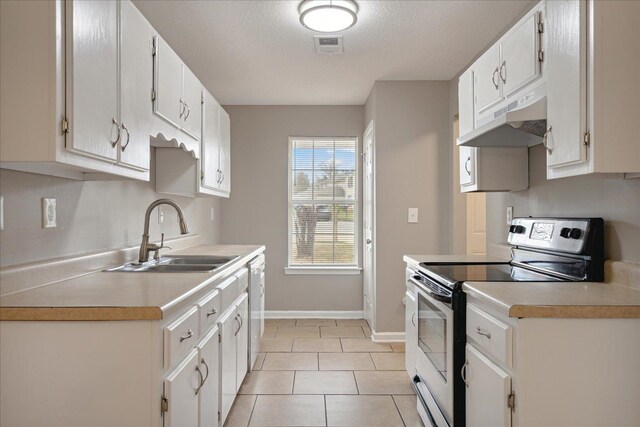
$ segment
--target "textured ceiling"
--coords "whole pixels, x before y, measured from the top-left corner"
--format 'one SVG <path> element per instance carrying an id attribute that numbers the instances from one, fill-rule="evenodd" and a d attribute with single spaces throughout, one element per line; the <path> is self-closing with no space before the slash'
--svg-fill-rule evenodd
<path id="1" fill-rule="evenodd" d="M 313 32 L 300 25 L 297 10 L 299 1 L 175 1 L 134 0 L 135 4 L 217 99 L 224 105 L 362 105 L 376 80 L 449 80 L 458 72 L 507 25 L 528 6 L 529 1 L 359 1 L 358 21 L 354 27 L 343 32 L 344 54 L 334 57 L 315 54 Z"/>

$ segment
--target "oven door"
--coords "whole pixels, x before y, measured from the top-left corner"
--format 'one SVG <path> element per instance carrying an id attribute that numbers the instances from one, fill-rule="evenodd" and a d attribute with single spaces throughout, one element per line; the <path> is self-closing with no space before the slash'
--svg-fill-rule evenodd
<path id="1" fill-rule="evenodd" d="M 453 360 L 454 326 L 450 295 L 448 301 L 446 297 L 416 281 L 415 275 L 412 279 L 417 286 L 418 326 L 416 370 L 419 381 L 415 383 L 417 391 L 420 395 L 418 402 L 426 406 L 425 411 L 429 411 L 431 415 L 428 420 L 422 420 L 427 424 L 435 422 L 436 427 L 446 427 L 453 424 L 453 374 Z M 422 276 L 421 280 L 430 280 Z M 439 286 L 431 282 L 432 286 Z M 442 423 L 444 417 L 446 424 Z"/>

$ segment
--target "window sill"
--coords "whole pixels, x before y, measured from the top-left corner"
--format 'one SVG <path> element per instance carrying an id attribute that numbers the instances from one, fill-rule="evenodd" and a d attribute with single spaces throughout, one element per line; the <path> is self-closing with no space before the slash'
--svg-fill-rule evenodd
<path id="1" fill-rule="evenodd" d="M 362 269 L 358 267 L 301 267 L 285 267 L 284 271 L 286 275 L 359 275 Z"/>

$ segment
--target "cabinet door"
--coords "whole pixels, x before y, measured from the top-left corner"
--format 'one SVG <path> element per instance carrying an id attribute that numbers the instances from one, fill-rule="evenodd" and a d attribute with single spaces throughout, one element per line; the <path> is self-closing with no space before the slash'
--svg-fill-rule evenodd
<path id="1" fill-rule="evenodd" d="M 182 99 L 183 64 L 179 57 L 169 46 L 166 42 L 157 36 L 156 41 L 155 88 L 155 100 L 154 109 L 155 113 L 177 127 L 182 128 L 183 117 L 185 113 L 184 103 Z"/>
<path id="2" fill-rule="evenodd" d="M 406 290 L 405 332 L 405 367 L 409 376 L 413 378 L 416 372 L 416 366 L 417 338 L 418 334 L 417 329 L 417 304 L 415 291 Z"/>
<path id="3" fill-rule="evenodd" d="M 511 426 L 511 408 L 507 406 L 508 396 L 511 392 L 511 380 L 510 376 L 494 364 L 471 345 L 466 344 L 466 363 L 464 375 L 467 384 L 466 393 L 466 425 L 470 427 L 484 427 L 488 426 L 495 427 L 506 427 Z"/>
<path id="4" fill-rule="evenodd" d="M 220 393 L 219 406 L 221 414 L 221 420 L 220 425 L 223 425 L 230 410 L 237 392 L 236 383 L 237 343 L 237 334 L 239 327 L 239 322 L 237 318 L 237 309 L 229 310 L 220 321 L 218 327 L 221 335 L 220 352 Z"/>
<path id="5" fill-rule="evenodd" d="M 198 141 L 201 137 L 202 124 L 201 120 L 202 88 L 201 84 L 193 72 L 185 65 L 183 65 L 183 100 L 186 105 L 184 114 L 183 115 L 183 130 Z"/>
<path id="6" fill-rule="evenodd" d="M 71 151 L 115 162 L 117 158 L 117 143 L 120 132 L 118 118 L 118 1 L 72 1 L 67 4 L 67 22 L 72 22 L 67 28 L 67 111 L 70 121 L 69 133 L 67 137 L 67 146 Z"/>
<path id="7" fill-rule="evenodd" d="M 121 6 L 121 50 L 120 54 L 121 104 L 121 118 L 122 134 L 120 142 L 120 163 L 137 169 L 148 170 L 150 158 L 150 135 L 152 131 L 152 103 L 151 94 L 153 87 L 153 67 L 152 46 L 154 34 L 153 28 L 144 17 L 130 1 L 122 1 Z"/>
<path id="8" fill-rule="evenodd" d="M 204 93 L 203 116 L 203 128 L 201 146 L 202 153 L 201 160 L 201 168 L 202 174 L 201 183 L 203 187 L 214 189 L 218 189 L 220 184 L 220 176 L 219 169 L 220 159 L 219 155 L 220 147 L 220 122 L 219 105 L 210 93 L 206 91 Z"/>
<path id="9" fill-rule="evenodd" d="M 248 294 L 245 293 L 242 299 L 237 305 L 238 315 L 240 322 L 240 327 L 237 334 L 237 353 L 236 376 L 236 391 L 238 391 L 248 371 L 249 355 L 248 353 L 249 327 L 250 318 L 249 317 Z"/>
<path id="10" fill-rule="evenodd" d="M 264 263 L 261 272 L 261 282 L 260 305 L 260 338 L 262 337 L 265 329 L 265 324 L 264 326 L 265 318 L 265 311 L 266 285 L 265 278 L 266 276 L 264 270 L 265 266 Z"/>
<path id="11" fill-rule="evenodd" d="M 481 113 L 502 100 L 501 87 L 501 83 L 499 75 L 500 55 L 500 44 L 496 44 L 487 51 L 473 64 L 474 76 L 475 115 Z"/>
<path id="12" fill-rule="evenodd" d="M 170 373 L 164 381 L 164 387 L 165 397 L 168 401 L 168 410 L 164 415 L 164 427 L 178 427 L 191 426 L 196 427 L 198 424 L 198 395 L 195 393 L 200 384 L 200 375 L 198 372 L 198 353 L 196 349 L 193 349 L 173 372 Z"/>
<path id="13" fill-rule="evenodd" d="M 547 109 L 547 145 L 551 152 L 547 151 L 547 164 L 549 168 L 585 162 L 586 158 L 586 149 L 583 143 L 583 136 L 586 126 L 586 3 L 582 1 L 568 1 L 556 2 L 547 2 L 545 29 L 547 41 L 546 51 Z"/>
<path id="14" fill-rule="evenodd" d="M 463 186 L 467 185 L 471 185 L 475 183 L 475 148 L 473 147 L 459 146 L 459 163 L 460 185 Z"/>
<path id="15" fill-rule="evenodd" d="M 261 330 L 261 307 L 262 295 L 261 273 L 262 269 L 260 264 L 255 262 L 251 264 L 250 271 L 250 282 L 249 280 L 250 289 L 249 293 L 250 297 L 250 332 L 250 359 L 249 368 L 252 369 L 257 359 L 257 356 L 260 351 L 260 345 L 262 333 Z"/>
<path id="16" fill-rule="evenodd" d="M 464 135 L 470 132 L 474 129 L 474 109 L 473 76 L 473 69 L 469 69 L 460 76 L 458 85 L 459 119 L 459 135 Z"/>
<path id="17" fill-rule="evenodd" d="M 199 427 L 218 427 L 218 422 L 219 398 L 218 394 L 219 382 L 219 355 L 218 328 L 214 327 L 198 345 L 198 361 L 204 380 L 198 394 L 199 404 Z"/>
<path id="18" fill-rule="evenodd" d="M 219 111 L 220 113 L 220 165 L 222 182 L 221 183 L 221 189 L 229 194 L 230 191 L 230 180 L 231 176 L 230 171 L 230 118 L 226 111 L 220 107 Z"/>
<path id="19" fill-rule="evenodd" d="M 500 66 L 499 74 L 503 85 L 503 96 L 507 97 L 539 77 L 540 73 L 540 63 L 538 59 L 538 36 L 537 27 L 538 15 L 536 12 L 510 32 L 505 38 L 502 43 L 502 62 Z"/>

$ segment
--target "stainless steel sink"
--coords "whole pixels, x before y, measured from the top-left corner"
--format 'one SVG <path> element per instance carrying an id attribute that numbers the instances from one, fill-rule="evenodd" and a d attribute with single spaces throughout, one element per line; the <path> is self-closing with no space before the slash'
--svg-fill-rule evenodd
<path id="1" fill-rule="evenodd" d="M 171 273 L 182 272 L 209 272 L 221 267 L 230 262 L 238 258 L 238 256 L 201 256 L 191 255 L 179 256 L 164 256 L 159 259 L 143 263 L 130 263 L 105 270 L 107 272 L 154 272 L 158 273 L 163 272 Z"/>

